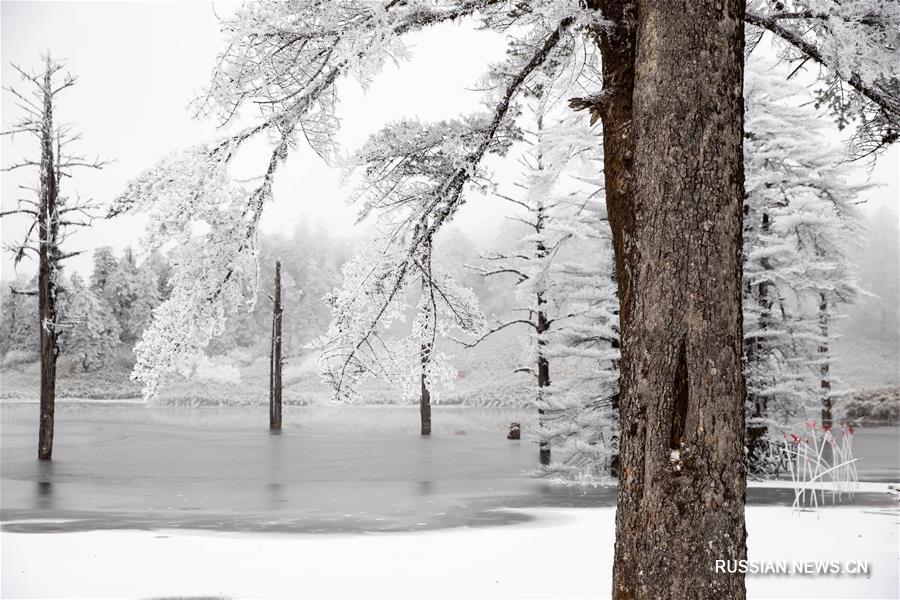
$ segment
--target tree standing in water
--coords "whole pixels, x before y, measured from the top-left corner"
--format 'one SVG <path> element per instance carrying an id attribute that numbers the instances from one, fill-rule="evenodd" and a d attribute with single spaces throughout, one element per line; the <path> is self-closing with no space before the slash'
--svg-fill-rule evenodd
<path id="1" fill-rule="evenodd" d="M 32 87 L 30 94 L 13 88 L 6 88 L 18 101 L 17 106 L 26 113 L 4 135 L 23 133 L 33 136 L 39 142 L 39 158 L 23 160 L 2 169 L 8 171 L 23 168 L 37 168 L 39 181 L 36 199 L 19 198 L 16 208 L 0 212 L 0 216 L 23 215 L 28 218 L 25 239 L 5 245 L 13 253 L 16 266 L 27 256 L 38 259 L 37 289 L 13 289 L 14 293 L 38 296 L 40 348 L 40 407 L 38 445 L 38 459 L 51 460 L 53 450 L 57 361 L 60 351 L 59 339 L 61 326 L 59 299 L 62 283 L 61 268 L 65 260 L 81 252 L 63 252 L 61 245 L 74 228 L 90 226 L 97 208 L 92 202 L 61 195 L 61 183 L 76 167 L 101 168 L 104 163 L 99 160 L 92 161 L 71 152 L 70 145 L 81 137 L 69 124 L 56 124 L 54 113 L 58 95 L 75 84 L 76 78 L 67 73 L 60 82 L 58 76 L 65 66 L 48 56 L 43 59 L 44 65 L 41 73 L 31 74 L 14 65 L 23 80 Z"/>

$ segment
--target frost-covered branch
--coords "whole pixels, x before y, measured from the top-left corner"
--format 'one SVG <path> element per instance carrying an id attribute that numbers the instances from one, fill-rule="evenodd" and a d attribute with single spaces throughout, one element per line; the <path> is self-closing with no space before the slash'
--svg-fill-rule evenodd
<path id="1" fill-rule="evenodd" d="M 226 316 L 241 307 L 237 298 L 254 296 L 256 269 L 246 262 L 257 254 L 257 225 L 264 206 L 269 201 L 276 170 L 301 138 L 324 157 L 334 148 L 336 83 L 341 76 L 350 74 L 365 84 L 376 74 L 385 60 L 401 58 L 405 53 L 400 36 L 416 29 L 468 15 L 488 3 L 482 2 L 427 3 L 410 2 L 382 4 L 349 0 L 325 3 L 301 0 L 293 2 L 258 2 L 244 6 L 221 24 L 229 39 L 205 94 L 197 103 L 198 114 L 217 114 L 222 125 L 232 124 L 242 107 L 251 106 L 259 114 L 260 122 L 212 144 L 201 145 L 165 159 L 133 181 L 113 205 L 109 215 L 141 211 L 151 216 L 143 244 L 149 251 L 170 240 L 194 244 L 195 226 L 208 227 L 210 218 L 231 228 L 216 227 L 202 235 L 202 248 L 216 255 L 197 280 L 190 276 L 197 270 L 187 255 L 173 267 L 179 271 L 172 298 L 156 312 L 145 342 L 138 345 L 138 365 L 133 375 L 145 383 L 145 391 L 152 392 L 163 373 L 196 362 L 212 332 L 220 330 Z M 251 190 L 232 181 L 228 171 L 234 157 L 247 141 L 266 134 L 273 147 L 259 185 Z M 163 355 L 174 351 L 176 359 Z"/>
<path id="2" fill-rule="evenodd" d="M 870 156 L 896 141 L 900 135 L 900 67 L 897 58 L 900 47 L 900 13 L 894 0 L 818 0 L 779 2 L 759 0 L 748 5 L 745 19 L 749 24 L 772 33 L 782 44 L 782 56 L 788 60 L 802 63 L 811 60 L 825 68 L 820 78 L 825 87 L 818 91 L 817 103 L 830 109 L 841 128 L 856 118 L 856 132 L 851 142 L 854 158 Z"/>

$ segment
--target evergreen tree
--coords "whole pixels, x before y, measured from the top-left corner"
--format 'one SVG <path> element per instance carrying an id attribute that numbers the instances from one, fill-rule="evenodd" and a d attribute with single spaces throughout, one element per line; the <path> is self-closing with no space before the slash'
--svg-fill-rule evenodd
<path id="1" fill-rule="evenodd" d="M 80 276 L 74 274 L 66 285 L 62 310 L 64 327 L 60 342 L 62 354 L 74 357 L 86 372 L 110 365 L 115 358 L 115 353 L 120 344 L 120 328 L 111 308 L 104 297 L 96 295 L 91 288 L 84 283 Z"/>
<path id="2" fill-rule="evenodd" d="M 783 439 L 784 429 L 798 426 L 798 422 L 818 418 L 820 410 L 830 423 L 832 400 L 841 393 L 830 369 L 829 349 L 835 334 L 832 322 L 840 316 L 841 307 L 854 301 L 859 292 L 848 253 L 861 232 L 861 223 L 855 206 L 856 196 L 864 187 L 847 183 L 853 169 L 833 147 L 829 147 L 822 123 L 803 101 L 806 89 L 751 59 L 746 72 L 744 251 L 743 308 L 747 387 L 747 434 L 753 468 L 765 468 L 760 442 L 768 432 L 775 439 Z"/>
<path id="3" fill-rule="evenodd" d="M 110 285 L 113 278 L 118 268 L 119 263 L 111 247 L 107 246 L 95 248 L 93 254 L 93 266 L 90 281 L 90 286 L 93 292 L 107 298 L 107 300 L 112 300 L 111 296 Z"/>
<path id="4" fill-rule="evenodd" d="M 30 283 L 24 282 L 17 283 L 12 287 L 4 287 L 2 298 L 2 311 L 0 311 L 0 355 L 5 355 L 12 350 L 36 355 L 39 348 L 38 321 L 35 316 L 39 307 L 36 296 L 15 293 L 14 289 L 22 289 L 33 288 L 36 284 L 36 280 Z"/>

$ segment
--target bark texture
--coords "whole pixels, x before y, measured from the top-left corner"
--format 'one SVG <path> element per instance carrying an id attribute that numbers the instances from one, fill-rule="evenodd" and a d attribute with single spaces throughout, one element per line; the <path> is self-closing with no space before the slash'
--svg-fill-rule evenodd
<path id="1" fill-rule="evenodd" d="M 59 258 L 57 242 L 59 225 L 58 212 L 58 171 L 54 154 L 53 104 L 52 72 L 49 62 L 44 77 L 41 134 L 41 146 L 38 229 L 40 235 L 38 285 L 40 332 L 40 411 L 38 456 L 39 460 L 50 460 L 52 456 L 54 429 L 56 364 L 59 353 L 57 323 L 57 296 L 56 267 Z"/>
<path id="2" fill-rule="evenodd" d="M 621 439 L 613 592 L 615 598 L 744 598 L 743 576 L 714 573 L 715 559 L 745 559 L 743 431 L 745 386 L 742 371 L 741 261 L 743 182 L 742 139 L 743 2 L 683 1 L 679 2 L 599 0 L 593 4 L 612 25 L 596 32 L 603 59 L 604 92 L 596 109 L 603 121 L 606 191 L 619 287 L 621 348 L 620 383 Z"/>
<path id="3" fill-rule="evenodd" d="M 283 363 L 282 344 L 282 323 L 283 313 L 281 275 L 281 262 L 277 260 L 275 268 L 275 285 L 273 301 L 273 312 L 272 341 L 270 361 L 270 431 L 280 431 L 282 427 L 282 367 Z"/>

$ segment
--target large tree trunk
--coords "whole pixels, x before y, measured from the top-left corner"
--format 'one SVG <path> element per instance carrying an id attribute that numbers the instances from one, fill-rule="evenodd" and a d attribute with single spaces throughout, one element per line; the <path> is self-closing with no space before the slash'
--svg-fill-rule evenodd
<path id="1" fill-rule="evenodd" d="M 275 285 L 273 307 L 272 345 L 270 359 L 270 431 L 280 431 L 282 427 L 282 327 L 282 318 L 283 314 L 281 280 L 281 262 L 277 261 L 275 267 Z"/>
<path id="2" fill-rule="evenodd" d="M 57 294 L 56 267 L 58 252 L 56 243 L 59 223 L 57 211 L 58 187 L 57 174 L 54 157 L 54 141 L 51 70 L 48 58 L 44 81 L 39 200 L 40 206 L 38 221 L 39 233 L 39 262 L 38 285 L 40 330 L 40 410 L 38 459 L 49 461 L 52 457 L 54 428 L 56 364 L 59 352 L 58 343 L 56 298 Z"/>
<path id="3" fill-rule="evenodd" d="M 742 130 L 743 2 L 714 3 L 707 0 L 684 2 L 598 0 L 597 5 L 613 26 L 599 31 L 605 91 L 599 110 L 604 127 L 606 193 L 619 283 L 621 348 L 620 381 L 621 441 L 613 593 L 616 598 L 744 598 L 743 575 L 715 573 L 715 560 L 745 559 L 743 434 L 744 382 L 741 367 L 742 329 L 741 303 L 741 214 L 743 195 Z"/>

